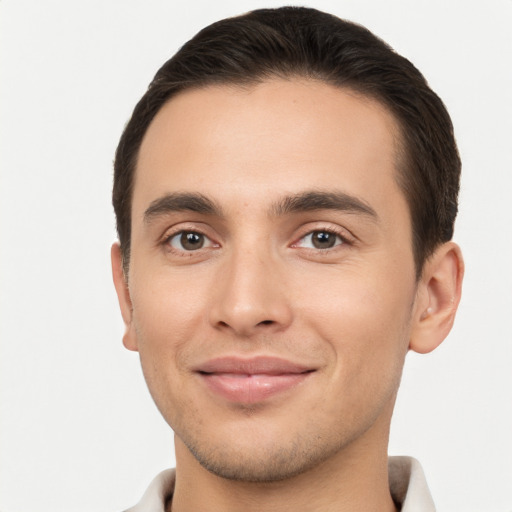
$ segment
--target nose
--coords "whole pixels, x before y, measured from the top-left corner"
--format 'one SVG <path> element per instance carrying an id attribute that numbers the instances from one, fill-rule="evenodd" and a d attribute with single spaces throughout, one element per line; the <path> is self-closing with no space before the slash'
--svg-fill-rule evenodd
<path id="1" fill-rule="evenodd" d="M 292 311 L 288 300 L 283 268 L 267 254 L 263 250 L 259 253 L 245 251 L 241 254 L 233 254 L 231 258 L 225 261 L 222 270 L 220 271 L 210 315 L 210 322 L 217 329 L 229 330 L 239 336 L 248 337 L 259 334 L 282 331 L 288 327 L 292 320 Z"/>

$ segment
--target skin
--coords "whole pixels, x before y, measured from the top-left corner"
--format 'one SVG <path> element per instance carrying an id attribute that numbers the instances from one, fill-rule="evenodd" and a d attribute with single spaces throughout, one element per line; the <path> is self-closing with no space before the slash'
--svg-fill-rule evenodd
<path id="1" fill-rule="evenodd" d="M 126 328 L 124 345 L 139 352 L 144 374 L 156 404 L 175 433 L 177 477 L 172 510 L 286 510 L 395 511 L 388 487 L 387 446 L 391 415 L 407 350 L 432 351 L 449 332 L 459 300 L 463 268 L 459 247 L 450 242 L 441 246 L 426 264 L 419 282 L 415 278 L 410 217 L 406 202 L 396 182 L 397 156 L 400 134 L 393 116 L 378 102 L 320 82 L 275 80 L 244 88 L 219 86 L 183 92 L 165 105 L 149 127 L 140 150 L 132 206 L 132 248 L 129 274 L 124 276 L 119 245 L 112 247 L 113 275 Z M 222 356 L 276 356 L 314 369 L 301 384 L 255 403 L 235 403 L 211 391 L 195 370 L 205 361 Z M 366 206 L 367 212 L 339 207 L 283 209 L 283 199 L 311 193 L 342 193 Z M 222 211 L 212 212 L 170 209 L 163 198 L 175 193 L 202 194 Z M 205 245 L 192 251 L 180 244 L 182 231 L 198 233 Z M 310 233 L 331 233 L 332 247 L 315 248 Z"/>

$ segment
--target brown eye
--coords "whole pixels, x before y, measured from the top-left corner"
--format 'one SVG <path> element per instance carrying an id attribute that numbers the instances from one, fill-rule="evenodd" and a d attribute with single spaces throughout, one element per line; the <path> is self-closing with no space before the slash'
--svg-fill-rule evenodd
<path id="1" fill-rule="evenodd" d="M 200 249 L 204 247 L 207 243 L 208 239 L 202 234 L 197 232 L 189 231 L 183 231 L 178 233 L 170 238 L 169 242 L 172 247 L 179 250 L 192 251 Z"/>
<path id="2" fill-rule="evenodd" d="M 316 231 L 312 233 L 312 243 L 315 248 L 320 249 L 325 249 L 333 247 L 336 243 L 337 238 L 339 238 L 335 234 L 324 231 Z"/>
<path id="3" fill-rule="evenodd" d="M 333 232 L 328 231 L 324 230 L 317 230 L 309 233 L 301 239 L 298 245 L 302 247 L 316 249 L 330 249 L 336 246 L 341 245 L 344 241 L 341 236 Z"/>

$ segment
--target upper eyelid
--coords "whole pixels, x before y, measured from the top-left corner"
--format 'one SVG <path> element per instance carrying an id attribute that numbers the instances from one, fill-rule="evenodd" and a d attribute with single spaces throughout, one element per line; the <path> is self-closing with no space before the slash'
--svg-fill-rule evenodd
<path id="1" fill-rule="evenodd" d="M 206 234 L 196 230 L 192 230 L 182 229 L 163 237 L 161 244 L 165 245 L 171 245 L 171 241 L 177 237 L 184 233 L 196 233 L 204 237 L 209 243 L 209 247 L 203 247 L 193 252 L 196 252 L 202 249 L 208 249 L 214 247 L 220 247 L 220 244 L 211 237 Z"/>
<path id="2" fill-rule="evenodd" d="M 324 231 L 338 235 L 344 242 L 351 243 L 355 243 L 358 239 L 350 230 L 346 228 L 327 221 L 311 221 L 296 229 L 292 239 L 291 245 L 295 244 L 305 237 L 315 232 Z M 188 221 L 183 222 L 179 222 L 172 226 L 167 227 L 159 238 L 157 243 L 165 243 L 178 234 L 185 232 L 196 232 L 204 236 L 214 243 L 221 245 L 218 238 L 223 238 L 212 228 L 207 224 L 202 222 Z"/>
<path id="3" fill-rule="evenodd" d="M 187 232 L 195 232 L 213 240 L 211 229 L 207 229 L 205 224 L 201 223 L 189 222 L 179 222 L 172 226 L 168 226 L 162 233 L 159 241 L 166 241 L 180 233 Z"/>
<path id="4" fill-rule="evenodd" d="M 165 251 L 165 253 L 174 258 L 191 258 L 191 261 L 195 261 L 199 258 L 203 258 L 211 250 L 220 248 L 222 246 L 212 238 L 198 229 L 193 229 L 181 228 L 173 231 L 167 230 L 158 242 L 157 246 Z M 182 234 L 187 232 L 192 233 L 196 233 L 204 237 L 209 241 L 209 245 L 207 247 L 203 247 L 193 250 L 188 250 L 184 248 L 178 248 L 173 246 L 172 241 L 173 239 Z"/>
<path id="5" fill-rule="evenodd" d="M 345 237 L 336 232 L 332 231 L 324 230 L 315 230 L 309 232 L 302 236 L 297 239 L 289 246 L 295 249 L 300 248 L 307 250 L 311 250 L 324 252 L 336 250 L 343 246 L 352 245 L 353 241 Z M 320 249 L 319 248 L 304 247 L 301 245 L 305 238 L 312 236 L 313 232 L 328 232 L 334 235 L 339 238 L 341 243 L 337 243 L 335 246 Z"/>
<path id="6" fill-rule="evenodd" d="M 355 243 L 358 239 L 351 231 L 346 228 L 328 223 L 318 222 L 316 226 L 310 226 L 316 223 L 309 223 L 302 227 L 299 231 L 300 234 L 294 237 L 295 239 L 294 243 L 315 232 L 319 232 L 323 231 L 327 232 L 332 233 L 338 236 L 343 240 L 349 243 Z"/>
<path id="7" fill-rule="evenodd" d="M 180 230 L 170 235 L 165 238 L 163 243 L 171 245 L 171 241 L 184 233 L 194 233 L 202 236 L 207 239 L 210 245 L 209 247 L 202 247 L 194 251 L 198 251 L 202 249 L 206 249 L 220 245 L 207 235 L 198 231 L 190 230 L 184 230 Z"/>

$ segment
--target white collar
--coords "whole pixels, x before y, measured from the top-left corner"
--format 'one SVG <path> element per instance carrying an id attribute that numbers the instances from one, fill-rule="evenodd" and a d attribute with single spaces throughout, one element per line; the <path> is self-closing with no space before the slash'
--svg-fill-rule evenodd
<path id="1" fill-rule="evenodd" d="M 401 456 L 388 457 L 388 466 L 390 489 L 391 494 L 395 502 L 401 506 L 401 512 L 435 512 L 435 506 L 428 488 L 423 470 L 419 462 L 415 459 L 411 457 Z"/>

